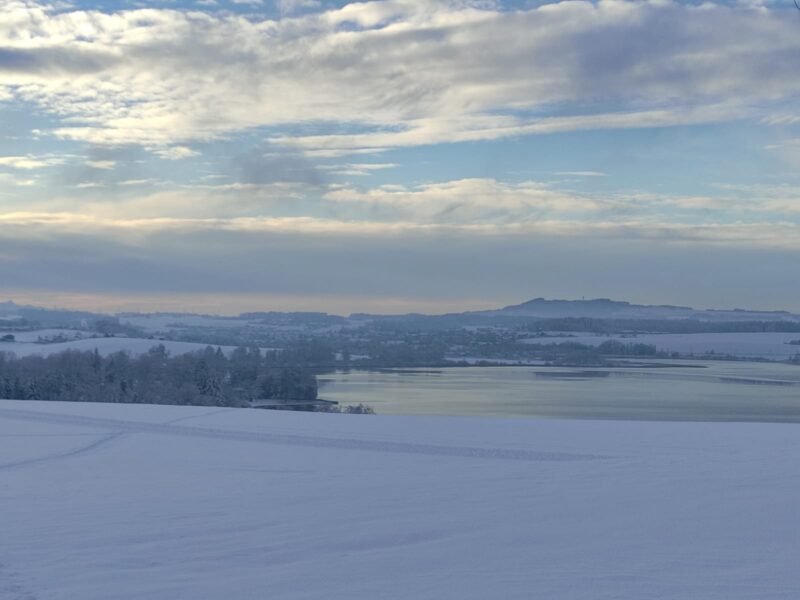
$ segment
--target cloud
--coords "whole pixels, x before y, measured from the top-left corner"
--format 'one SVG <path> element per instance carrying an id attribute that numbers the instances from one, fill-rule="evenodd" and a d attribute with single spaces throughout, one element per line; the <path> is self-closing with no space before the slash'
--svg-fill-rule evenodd
<path id="1" fill-rule="evenodd" d="M 0 166 L 21 170 L 35 170 L 55 166 L 63 163 L 65 159 L 61 157 L 47 156 L 36 157 L 38 156 L 25 155 L 27 156 L 0 156 Z"/>
<path id="2" fill-rule="evenodd" d="M 148 179 L 142 179 L 124 180 L 119 182 L 118 185 L 123 186 L 143 186 L 158 185 L 164 182 L 154 178 L 150 178 Z"/>
<path id="3" fill-rule="evenodd" d="M 712 228 L 729 223 L 735 218 L 742 227 L 761 222 L 796 222 L 800 207 L 800 189 L 790 186 L 719 186 L 721 193 L 713 195 L 684 195 L 637 192 L 594 193 L 578 192 L 531 180 L 513 183 L 487 178 L 473 178 L 423 184 L 411 187 L 395 184 L 369 188 L 348 185 L 330 186 L 322 199 L 340 207 L 338 215 L 386 221 L 405 221 L 426 224 L 518 224 L 522 226 L 543 221 L 571 222 L 577 234 L 587 224 L 617 219 L 651 224 L 656 229 L 661 222 L 684 226 L 707 226 Z"/>
<path id="4" fill-rule="evenodd" d="M 59 194 L 61 185 L 72 186 L 85 190 L 113 187 L 123 181 L 150 177 L 149 170 L 145 162 L 147 154 L 143 148 L 135 145 L 117 146 L 111 146 L 98 145 L 86 148 L 82 156 L 71 156 L 71 161 L 65 161 L 64 166 L 58 170 L 52 182 L 53 189 L 52 195 Z"/>
<path id="5" fill-rule="evenodd" d="M 398 165 L 394 163 L 348 163 L 350 164 L 328 165 L 319 166 L 320 169 L 330 172 L 335 175 L 350 176 L 364 177 L 372 175 L 375 171 L 379 171 L 396 168 Z"/>
<path id="6" fill-rule="evenodd" d="M 37 185 L 38 181 L 37 179 L 29 178 L 22 178 L 16 177 L 9 173 L 0 173 L 0 183 L 20 187 L 27 187 Z M 2 192 L 1 191 L 0 194 L 7 195 Z"/>
<path id="7" fill-rule="evenodd" d="M 36 230 L 50 230 L 56 235 L 84 233 L 131 243 L 131 247 L 139 247 L 142 239 L 152 235 L 198 235 L 198 245 L 202 236 L 224 232 L 232 240 L 237 237 L 280 235 L 317 235 L 347 238 L 355 236 L 375 240 L 387 235 L 411 237 L 419 235 L 443 235 L 454 236 L 466 243 L 470 240 L 513 237 L 545 239 L 569 239 L 581 244 L 600 241 L 613 242 L 637 240 L 658 246 L 690 243 L 697 246 L 722 246 L 741 250 L 767 248 L 800 251 L 800 223 L 757 221 L 746 223 L 692 223 L 632 217 L 581 222 L 556 217 L 497 223 L 485 222 L 420 223 L 412 220 L 351 220 L 302 216 L 272 217 L 244 216 L 218 217 L 105 215 L 68 212 L 40 212 L 19 211 L 0 214 L 0 224 L 8 230 L 28 231 L 36 238 Z"/>
<path id="8" fill-rule="evenodd" d="M 89 50 L 74 48 L 65 54 L 57 48 L 46 47 L 40 48 L 0 48 L 0 73 L 42 76 L 77 76 L 101 73 L 106 70 L 112 68 L 119 58 L 109 52 Z"/>
<path id="9" fill-rule="evenodd" d="M 134 153 L 123 162 L 121 150 L 116 153 L 119 163 L 114 170 L 93 169 L 74 165 L 61 174 L 73 189 L 63 188 L 43 196 L 6 201 L 6 212 L 28 211 L 81 214 L 104 219 L 251 219 L 264 221 L 287 218 L 308 219 L 305 223 L 351 223 L 356 228 L 368 223 L 386 228 L 451 227 L 478 232 L 504 227 L 530 227 L 547 223 L 564 223 L 580 236 L 588 224 L 611 223 L 639 223 L 642 229 L 706 228 L 710 231 L 735 223 L 744 228 L 772 222 L 777 226 L 800 224 L 800 191 L 796 186 L 782 185 L 739 186 L 719 185 L 713 194 L 684 195 L 646 192 L 591 192 L 568 189 L 568 181 L 546 183 L 532 180 L 510 182 L 491 178 L 465 178 L 412 185 L 386 184 L 374 186 L 326 181 L 327 173 L 305 162 L 302 157 L 265 153 L 261 146 L 230 160 L 228 175 L 207 177 L 199 183 L 182 184 L 155 176 L 136 162 Z"/>
<path id="10" fill-rule="evenodd" d="M 233 168 L 237 182 L 256 185 L 271 184 L 281 182 L 293 182 L 314 185 L 322 184 L 325 179 L 325 175 L 304 157 L 295 155 L 275 152 L 265 146 L 260 146 L 249 150 L 238 155 L 233 159 Z"/>
<path id="11" fill-rule="evenodd" d="M 281 14 L 286 15 L 291 14 L 303 9 L 312 9 L 319 8 L 322 3 L 318 0 L 276 0 L 276 5 Z"/>
<path id="12" fill-rule="evenodd" d="M 186 146 L 171 146 L 169 147 L 155 148 L 154 153 L 164 159 L 171 160 L 181 160 L 198 156 L 200 153 Z"/>
<path id="13" fill-rule="evenodd" d="M 90 160 L 86 162 L 87 166 L 94 169 L 98 169 L 109 170 L 114 169 L 116 165 L 116 161 L 110 160 Z"/>
<path id="14" fill-rule="evenodd" d="M 276 21 L 225 13 L 148 9 L 108 13 L 70 9 L 54 10 L 41 3 L 5 0 L 0 17 L 0 92 L 39 106 L 59 122 L 47 132 L 62 138 L 115 145 L 132 143 L 164 148 L 223 137 L 248 128 L 271 127 L 273 142 L 315 156 L 337 156 L 386 148 L 491 139 L 585 129 L 659 127 L 753 117 L 769 119 L 771 102 L 792 100 L 800 91 L 800 63 L 794 59 L 800 49 L 795 23 L 777 9 L 670 2 L 560 2 L 523 10 L 502 11 L 494 3 L 396 0 L 357 3 Z M 307 2 L 281 3 L 289 13 Z"/>
<path id="15" fill-rule="evenodd" d="M 518 184 L 510 184 L 490 179 L 465 179 L 446 182 L 426 184 L 410 188 L 394 185 L 370 189 L 365 191 L 350 187 L 340 187 L 325 193 L 325 200 L 342 204 L 356 205 L 358 213 L 364 213 L 390 220 L 401 220 L 425 223 L 494 223 L 527 221 L 555 214 L 596 212 L 601 205 L 597 200 L 561 192 L 538 183 L 529 181 Z"/>
<path id="16" fill-rule="evenodd" d="M 800 166 L 800 137 L 786 139 L 780 142 L 768 145 L 766 149 L 772 152 L 783 161 L 795 166 Z"/>
<path id="17" fill-rule="evenodd" d="M 750 111 L 737 103 L 687 108 L 648 110 L 635 112 L 601 113 L 577 116 L 524 119 L 510 116 L 467 116 L 456 119 L 446 117 L 419 119 L 406 122 L 403 127 L 368 133 L 336 134 L 304 136 L 277 136 L 271 139 L 272 143 L 305 152 L 308 156 L 333 157 L 363 152 L 376 153 L 386 148 L 409 147 L 444 143 L 495 140 L 526 135 L 541 135 L 582 130 L 651 128 L 718 122 L 745 117 Z"/>
<path id="18" fill-rule="evenodd" d="M 606 173 L 595 171 L 558 171 L 553 174 L 563 176 L 582 177 L 605 177 L 608 175 Z"/>
<path id="19" fill-rule="evenodd" d="M 800 213 L 800 186 L 787 184 L 767 184 L 745 185 L 717 184 L 718 188 L 725 190 L 736 197 L 740 209 L 756 212 L 771 212 L 782 215 L 786 218 L 797 218 Z"/>
<path id="20" fill-rule="evenodd" d="M 735 304 L 800 309 L 797 305 L 796 258 L 800 245 L 798 225 L 732 224 L 709 227 L 624 221 L 589 223 L 576 227 L 574 223 L 553 221 L 496 225 L 429 225 L 294 218 L 172 219 L 117 219 L 92 217 L 79 213 L 19 213 L 0 217 L 0 242 L 5 258 L 0 263 L 0 276 L 4 290 L 79 292 L 83 294 L 225 294 L 234 307 L 236 294 L 286 294 L 315 299 L 319 308 L 325 310 L 327 298 L 346 295 L 391 299 L 414 297 L 421 299 L 507 298 L 516 301 L 546 293 L 560 297 L 600 296 L 652 302 L 686 302 L 714 306 Z"/>
<path id="21" fill-rule="evenodd" d="M 480 167 L 455 152 L 395 152 L 385 159 L 367 155 L 403 148 L 605 129 L 665 128 L 750 119 L 767 131 L 769 150 L 798 165 L 797 100 L 800 95 L 797 24 L 777 8 L 651 1 L 559 2 L 510 11 L 497 2 L 410 0 L 353 3 L 328 9 L 305 2 L 276 3 L 281 19 L 217 9 L 147 8 L 109 12 L 26 0 L 0 0 L 0 110 L 14 125 L 0 161 L 2 288 L 259 293 L 459 297 L 490 290 L 515 300 L 544 285 L 548 294 L 633 296 L 648 289 L 656 302 L 670 301 L 677 277 L 711 305 L 725 292 L 745 299 L 769 287 L 775 299 L 797 296 L 796 257 L 800 247 L 800 190 L 790 185 L 695 187 L 685 194 L 651 192 L 691 188 L 691 184 L 654 185 L 653 170 L 636 176 L 649 190 L 588 191 L 583 183 L 502 180 L 502 152 Z M 612 147 L 598 164 L 581 152 L 565 163 L 544 161 L 537 172 L 609 164 L 615 153 Z M 555 171 L 563 177 L 599 178 L 602 171 Z M 660 173 L 679 165 L 672 153 Z M 436 155 L 436 164 L 422 167 L 421 160 Z"/>

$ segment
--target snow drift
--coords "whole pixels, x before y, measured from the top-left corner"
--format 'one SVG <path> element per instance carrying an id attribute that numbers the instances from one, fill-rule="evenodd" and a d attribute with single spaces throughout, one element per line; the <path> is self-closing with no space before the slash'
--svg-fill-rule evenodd
<path id="1" fill-rule="evenodd" d="M 749 598 L 796 599 L 800 583 L 796 562 L 800 546 L 796 468 L 800 453 L 800 428 L 793 425 L 531 420 L 326 415 L 189 407 L 0 401 L 0 596 L 3 600 L 240 599 L 474 599 Z"/>

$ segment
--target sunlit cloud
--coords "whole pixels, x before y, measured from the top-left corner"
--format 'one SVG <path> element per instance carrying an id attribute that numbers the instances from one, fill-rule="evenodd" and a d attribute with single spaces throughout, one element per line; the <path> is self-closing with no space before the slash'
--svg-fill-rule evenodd
<path id="1" fill-rule="evenodd" d="M 369 295 L 372 284 L 384 295 L 469 295 L 484 278 L 501 287 L 500 276 L 549 282 L 563 295 L 580 292 L 580 281 L 634 286 L 644 279 L 657 288 L 652 265 L 696 273 L 730 273 L 727 289 L 743 290 L 736 271 L 768 254 L 781 266 L 763 273 L 764 288 L 783 291 L 800 243 L 800 143 L 800 38 L 796 19 L 776 3 L 703 3 L 613 0 L 510 4 L 483 0 L 381 0 L 345 4 L 310 0 L 201 0 L 189 8 L 177 2 L 130 9 L 132 5 L 0 0 L 0 233 L 3 287 L 33 289 L 86 287 L 148 291 L 251 289 L 295 297 L 328 289 Z M 447 287 L 450 275 L 464 283 Z"/>
<path id="2" fill-rule="evenodd" d="M 692 243 L 791 249 L 800 249 L 800 224 L 790 222 L 776 223 L 764 222 L 696 225 L 676 222 L 654 222 L 648 219 L 634 219 L 577 223 L 572 220 L 545 219 L 511 223 L 438 223 L 422 224 L 412 221 L 394 221 L 342 220 L 305 217 L 256 217 L 200 218 L 180 217 L 118 218 L 77 213 L 36 212 L 14 212 L 0 215 L 0 223 L 6 227 L 29 228 L 30 232 L 19 231 L 22 238 L 35 231 L 49 230 L 54 236 L 79 232 L 121 240 L 120 236 L 127 232 L 135 239 L 165 231 L 203 233 L 218 231 L 230 233 L 316 235 L 355 236 L 380 236 L 388 234 L 416 235 L 421 234 L 464 234 L 483 236 L 554 236 L 568 238 L 578 236 L 583 239 L 649 240 L 664 243 Z"/>
<path id="3" fill-rule="evenodd" d="M 64 158 L 55 157 L 17 156 L 0 156 L 0 167 L 8 167 L 13 169 L 28 170 L 35 170 L 50 167 L 64 163 Z"/>
<path id="4" fill-rule="evenodd" d="M 800 67 L 794 57 L 800 47 L 795 25 L 778 12 L 713 5 L 692 6 L 671 2 L 562 2 L 511 13 L 492 9 L 492 4 L 395 0 L 368 2 L 276 21 L 230 15 L 162 9 L 144 9 L 106 13 L 77 10 L 55 10 L 44 4 L 6 0 L 0 22 L 0 90 L 62 118 L 62 124 L 42 133 L 99 144 L 138 143 L 170 147 L 183 141 L 211 139 L 248 128 L 310 122 L 360 124 L 376 131 L 274 136 L 276 143 L 330 155 L 391 147 L 490 139 L 582 129 L 652 127 L 743 118 L 755 114 L 753 103 L 788 98 L 800 91 Z M 284 13 L 314 3 L 279 2 Z M 616 106 L 614 111 L 586 110 L 591 104 Z M 547 114 L 558 103 L 560 114 Z"/>
<path id="5" fill-rule="evenodd" d="M 170 146 L 172 147 L 161 148 L 157 148 L 153 151 L 159 156 L 168 160 L 181 160 L 198 156 L 199 152 L 188 147 L 184 146 Z"/>

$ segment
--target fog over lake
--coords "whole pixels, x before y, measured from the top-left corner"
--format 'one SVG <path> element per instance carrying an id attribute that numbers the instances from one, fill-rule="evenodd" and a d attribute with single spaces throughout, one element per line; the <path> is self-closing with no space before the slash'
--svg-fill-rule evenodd
<path id="1" fill-rule="evenodd" d="M 435 369 L 410 369 L 341 371 L 320 377 L 322 397 L 345 404 L 367 403 L 381 414 L 465 415 L 600 419 L 800 422 L 800 367 L 774 363 L 653 360 L 648 367 L 612 368 L 509 367 L 458 367 Z"/>

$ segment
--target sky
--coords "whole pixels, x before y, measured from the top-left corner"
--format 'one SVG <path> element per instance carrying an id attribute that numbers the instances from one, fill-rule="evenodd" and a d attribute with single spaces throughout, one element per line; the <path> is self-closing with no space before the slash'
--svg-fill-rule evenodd
<path id="1" fill-rule="evenodd" d="M 800 310 L 800 12 L 791 1 L 677 2 L 669 1 L 384 0 L 358 3 L 318 0 L 53 0 L 0 0 L 0 297 L 44 305 L 109 310 L 187 310 L 230 314 L 250 310 L 323 310 L 331 312 L 443 312 L 516 303 L 534 297 L 560 298 L 607 297 L 643 303 Z"/>

